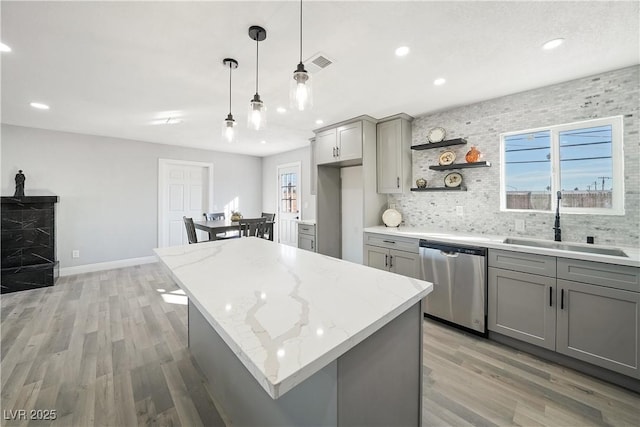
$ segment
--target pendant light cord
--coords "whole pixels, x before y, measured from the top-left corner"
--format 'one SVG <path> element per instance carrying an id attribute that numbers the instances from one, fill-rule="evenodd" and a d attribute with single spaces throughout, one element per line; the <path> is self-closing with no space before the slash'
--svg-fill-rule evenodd
<path id="1" fill-rule="evenodd" d="M 302 63 L 302 42 L 303 38 L 302 27 L 303 18 L 302 11 L 302 0 L 300 0 L 300 63 Z"/>
<path id="2" fill-rule="evenodd" d="M 232 107 L 232 103 L 231 105 L 232 99 L 231 95 L 232 85 L 232 63 L 233 62 L 229 61 L 229 71 L 230 69 L 229 76 L 229 113 L 231 116 Z"/>
<path id="3" fill-rule="evenodd" d="M 256 94 L 258 94 L 258 68 L 259 54 L 258 56 L 259 36 L 260 32 L 259 29 L 256 35 Z"/>

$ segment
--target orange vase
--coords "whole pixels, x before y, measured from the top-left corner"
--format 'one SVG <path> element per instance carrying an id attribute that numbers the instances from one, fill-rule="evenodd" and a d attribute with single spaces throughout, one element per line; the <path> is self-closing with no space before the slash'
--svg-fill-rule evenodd
<path id="1" fill-rule="evenodd" d="M 473 163 L 477 161 L 480 157 L 480 151 L 474 146 L 472 146 L 470 150 L 466 153 L 465 159 L 467 163 Z"/>

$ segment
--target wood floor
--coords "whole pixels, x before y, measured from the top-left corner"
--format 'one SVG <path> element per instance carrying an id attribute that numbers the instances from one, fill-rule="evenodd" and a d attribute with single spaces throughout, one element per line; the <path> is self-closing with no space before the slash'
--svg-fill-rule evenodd
<path id="1" fill-rule="evenodd" d="M 61 278 L 54 287 L 1 295 L 1 414 L 0 425 L 113 426 L 157 425 L 162 426 L 224 426 L 206 389 L 205 381 L 188 352 L 186 328 L 186 299 L 157 263 Z M 512 425 L 533 426 L 640 425 L 640 395 L 499 345 L 425 320 L 423 426 L 508 426 Z M 30 409 L 56 410 L 56 421 L 30 420 Z M 23 418 L 17 410 L 27 410 Z"/>

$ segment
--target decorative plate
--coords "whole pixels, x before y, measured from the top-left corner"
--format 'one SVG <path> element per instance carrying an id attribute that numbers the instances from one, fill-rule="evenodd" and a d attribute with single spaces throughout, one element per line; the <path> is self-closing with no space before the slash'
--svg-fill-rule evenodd
<path id="1" fill-rule="evenodd" d="M 387 227 L 398 227 L 402 220 L 402 216 L 397 210 L 393 209 L 388 209 L 384 211 L 382 216 L 382 220 Z"/>
<path id="2" fill-rule="evenodd" d="M 445 176 L 444 181 L 445 186 L 450 188 L 454 187 L 458 187 L 461 185 L 462 181 L 462 176 L 460 173 L 456 172 L 452 172 Z"/>
<path id="3" fill-rule="evenodd" d="M 443 141 L 446 135 L 446 132 L 444 128 L 440 127 L 436 127 L 431 129 L 430 129 L 428 133 L 427 138 L 430 143 L 434 143 Z"/>
<path id="4" fill-rule="evenodd" d="M 456 155 L 453 151 L 446 151 L 442 153 L 441 154 L 439 158 L 439 165 L 446 166 L 446 165 L 450 165 L 455 161 Z"/>

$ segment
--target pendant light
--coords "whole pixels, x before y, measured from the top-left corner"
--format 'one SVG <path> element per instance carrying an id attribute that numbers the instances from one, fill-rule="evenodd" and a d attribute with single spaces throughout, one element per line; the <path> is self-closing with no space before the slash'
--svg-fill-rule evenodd
<path id="1" fill-rule="evenodd" d="M 258 90 L 258 62 L 259 58 L 258 51 L 259 42 L 266 39 L 266 30 L 259 26 L 251 26 L 249 29 L 249 36 L 251 39 L 256 41 L 256 92 L 249 105 L 248 120 L 248 124 L 249 128 L 256 130 L 264 129 L 266 125 L 266 107 L 260 97 Z"/>
<path id="2" fill-rule="evenodd" d="M 300 61 L 296 69 L 293 74 L 293 78 L 290 84 L 290 101 L 291 107 L 302 111 L 306 108 L 311 108 L 312 104 L 311 75 L 305 70 L 302 60 L 302 0 L 300 0 Z"/>
<path id="3" fill-rule="evenodd" d="M 236 133 L 234 128 L 237 124 L 232 115 L 231 110 L 231 83 L 232 69 L 236 69 L 238 66 L 238 62 L 234 59 L 230 58 L 226 58 L 222 61 L 224 65 L 229 67 L 229 113 L 227 117 L 223 122 L 222 132 L 224 138 L 229 143 L 233 142 L 236 136 Z"/>

